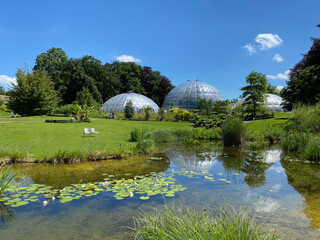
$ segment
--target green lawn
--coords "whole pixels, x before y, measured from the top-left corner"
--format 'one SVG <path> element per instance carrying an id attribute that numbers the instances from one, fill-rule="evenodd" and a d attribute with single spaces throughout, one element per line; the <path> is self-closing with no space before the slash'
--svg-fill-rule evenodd
<path id="1" fill-rule="evenodd" d="M 259 120 L 255 121 L 247 122 L 245 124 L 247 127 L 249 129 L 256 132 L 261 132 L 275 125 L 282 125 L 286 123 L 287 119 L 267 119 L 265 120 Z"/>
<path id="2" fill-rule="evenodd" d="M 90 123 L 44 123 L 45 119 L 70 119 L 68 118 L 46 117 L 42 118 L 38 116 L 36 117 L 8 118 L 0 118 L 0 148 L 5 148 L 16 149 L 26 151 L 31 154 L 36 158 L 40 158 L 46 156 L 51 156 L 60 151 L 66 151 L 70 152 L 79 150 L 82 151 L 86 150 L 111 151 L 119 148 L 120 144 L 124 146 L 127 144 L 131 145 L 135 144 L 128 142 L 132 128 L 142 128 L 142 123 L 145 130 L 146 129 L 164 128 L 168 129 L 187 128 L 192 124 L 188 123 L 168 122 L 150 122 L 100 119 L 94 120 Z M 84 128 L 94 128 L 100 133 L 94 137 L 89 137 L 83 138 L 83 132 Z"/>

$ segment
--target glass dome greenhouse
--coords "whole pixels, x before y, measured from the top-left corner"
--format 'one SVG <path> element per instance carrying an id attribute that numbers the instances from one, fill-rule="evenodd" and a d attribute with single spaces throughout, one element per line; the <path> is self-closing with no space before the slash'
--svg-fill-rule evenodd
<path id="1" fill-rule="evenodd" d="M 188 81 L 185 83 L 179 85 L 172 90 L 166 97 L 162 106 L 167 109 L 175 107 L 183 108 L 187 110 L 196 108 L 199 101 L 202 99 L 212 100 L 214 102 L 219 101 L 223 101 L 224 99 L 220 92 L 216 88 L 211 85 L 204 82 L 197 80 L 192 81 Z"/>
<path id="2" fill-rule="evenodd" d="M 284 110 L 282 106 L 280 105 L 283 103 L 283 99 L 279 96 L 272 94 L 268 94 L 270 93 L 266 94 L 265 95 L 265 105 L 268 110 L 279 112 L 284 112 Z M 244 103 L 245 99 L 246 98 L 243 98 L 232 107 L 235 107 Z"/>
<path id="3" fill-rule="evenodd" d="M 154 101 L 147 97 L 140 94 L 132 93 L 123 93 L 125 94 L 120 94 L 113 97 L 106 101 L 100 109 L 101 111 L 110 112 L 124 112 L 125 107 L 127 103 L 127 102 L 132 101 L 135 112 L 139 112 L 143 107 L 148 106 L 152 107 L 154 111 L 154 112 L 158 112 L 159 108 L 159 107 Z"/>

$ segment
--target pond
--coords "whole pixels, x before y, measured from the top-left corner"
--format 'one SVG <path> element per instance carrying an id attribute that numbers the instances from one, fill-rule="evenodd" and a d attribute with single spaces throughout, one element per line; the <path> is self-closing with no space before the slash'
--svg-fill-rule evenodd
<path id="1" fill-rule="evenodd" d="M 294 158 L 283 153 L 278 146 L 271 146 L 256 150 L 223 147 L 220 143 L 210 143 L 200 147 L 192 148 L 159 146 L 159 153 L 149 156 L 142 156 L 121 160 L 113 160 L 66 165 L 38 164 L 15 164 L 14 169 L 19 184 L 12 193 L 0 201 L 0 234 L 2 239 L 130 239 L 128 233 L 133 225 L 133 217 L 142 211 L 149 211 L 167 204 L 197 206 L 203 207 L 208 211 L 214 211 L 219 206 L 225 207 L 248 208 L 251 214 L 264 223 L 265 227 L 275 229 L 281 239 L 317 239 L 320 235 L 320 165 L 306 162 L 296 162 Z"/>

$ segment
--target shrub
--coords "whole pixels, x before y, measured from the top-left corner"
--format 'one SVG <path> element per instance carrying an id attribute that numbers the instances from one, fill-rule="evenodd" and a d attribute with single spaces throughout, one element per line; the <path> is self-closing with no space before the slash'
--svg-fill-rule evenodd
<path id="1" fill-rule="evenodd" d="M 320 136 L 315 136 L 311 138 L 308 143 L 305 150 L 305 157 L 309 160 L 320 160 Z"/>
<path id="2" fill-rule="evenodd" d="M 226 146 L 239 146 L 243 143 L 245 134 L 245 127 L 241 119 L 237 117 L 231 116 L 226 120 L 222 130 L 222 135 L 225 147 Z"/>
<path id="3" fill-rule="evenodd" d="M 212 240 L 229 239 L 265 239 L 276 239 L 275 233 L 265 232 L 260 224 L 257 223 L 255 219 L 249 216 L 248 211 L 236 210 L 229 211 L 220 209 L 218 214 L 214 217 L 208 214 L 206 210 L 191 209 L 187 207 L 181 208 L 166 206 L 164 210 L 156 210 L 155 213 L 144 213 L 134 217 L 134 224 L 133 233 L 136 239 L 168 239 L 172 240 L 189 239 L 208 239 Z"/>
<path id="4" fill-rule="evenodd" d="M 186 111 L 186 112 L 176 114 L 176 119 L 184 121 L 190 121 L 192 118 L 193 114 L 190 112 Z"/>
<path id="5" fill-rule="evenodd" d="M 130 133 L 130 137 L 129 141 L 132 142 L 138 142 L 141 138 L 141 131 L 140 133 L 139 129 L 135 128 L 133 129 L 132 129 Z"/>
<path id="6" fill-rule="evenodd" d="M 143 154 L 147 154 L 151 152 L 151 150 L 153 143 L 151 139 L 143 139 L 145 140 L 140 140 L 137 144 L 135 148 L 135 150 L 138 152 L 136 153 Z"/>
<path id="7" fill-rule="evenodd" d="M 309 137 L 310 137 L 307 133 L 297 132 L 293 132 L 284 137 L 282 144 L 283 149 L 287 151 L 290 151 L 299 153 L 303 153 L 308 143 Z"/>
<path id="8" fill-rule="evenodd" d="M 76 114 L 77 110 L 77 106 L 73 104 L 68 104 L 55 108 L 54 112 L 57 114 L 72 115 Z"/>
<path id="9" fill-rule="evenodd" d="M 186 112 L 189 112 L 187 110 L 180 108 L 174 107 L 176 108 L 172 108 L 168 111 L 173 113 L 175 114 L 178 114 Z"/>
<path id="10" fill-rule="evenodd" d="M 125 118 L 129 119 L 133 118 L 134 114 L 134 110 L 133 103 L 130 101 L 128 101 L 125 106 L 124 115 L 125 113 Z"/>

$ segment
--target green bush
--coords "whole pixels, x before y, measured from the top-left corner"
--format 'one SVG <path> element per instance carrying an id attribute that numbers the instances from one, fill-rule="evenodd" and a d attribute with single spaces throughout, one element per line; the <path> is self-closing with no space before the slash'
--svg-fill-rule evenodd
<path id="1" fill-rule="evenodd" d="M 138 142 L 135 148 L 135 150 L 138 152 L 136 153 L 142 154 L 146 154 L 150 153 L 153 145 L 153 141 L 150 139 L 145 139 L 138 141 Z"/>
<path id="2" fill-rule="evenodd" d="M 320 136 L 315 136 L 311 138 L 307 144 L 305 151 L 305 157 L 309 160 L 320 160 Z"/>
<path id="3" fill-rule="evenodd" d="M 222 135 L 225 147 L 226 146 L 239 146 L 243 143 L 245 134 L 245 127 L 241 119 L 237 117 L 232 116 L 228 118 L 227 119 L 222 129 Z"/>
<path id="4" fill-rule="evenodd" d="M 255 219 L 249 216 L 248 212 L 240 210 L 238 211 L 234 210 L 230 211 L 220 209 L 216 217 L 208 214 L 206 210 L 191 209 L 187 207 L 168 207 L 166 206 L 164 210 L 157 210 L 153 213 L 143 213 L 135 217 L 134 218 L 134 225 L 133 232 L 135 239 L 160 239 L 180 240 L 183 239 L 203 240 L 208 239 L 212 240 L 229 239 L 249 239 L 253 240 L 264 239 L 276 239 L 275 233 L 267 232 L 263 229 L 261 225 L 257 223 Z"/>
<path id="5" fill-rule="evenodd" d="M 132 129 L 130 133 L 130 137 L 129 141 L 132 142 L 138 142 L 141 138 L 141 133 L 139 129 L 137 128 L 133 128 L 135 129 Z"/>
<path id="6" fill-rule="evenodd" d="M 125 106 L 124 114 L 126 119 L 130 119 L 133 118 L 134 114 L 134 110 L 133 103 L 130 101 L 128 101 Z"/>
<path id="7" fill-rule="evenodd" d="M 282 146 L 284 150 L 289 151 L 300 153 L 302 153 L 304 152 L 309 140 L 310 136 L 309 134 L 301 132 L 293 132 L 291 133 L 290 133 L 283 138 Z"/>
<path id="8" fill-rule="evenodd" d="M 54 113 L 56 114 L 71 115 L 69 116 L 76 114 L 77 110 L 77 106 L 73 104 L 68 104 L 55 108 Z"/>

